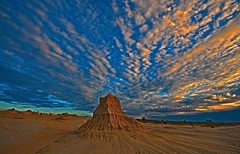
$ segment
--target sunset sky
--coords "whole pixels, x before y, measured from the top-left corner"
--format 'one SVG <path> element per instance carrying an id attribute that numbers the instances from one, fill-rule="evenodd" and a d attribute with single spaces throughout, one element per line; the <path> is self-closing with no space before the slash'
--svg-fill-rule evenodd
<path id="1" fill-rule="evenodd" d="M 121 100 L 123 111 L 134 117 L 144 117 L 152 119 L 188 120 L 199 121 L 209 119 L 220 121 L 240 121 L 240 0 L 119 0 L 1 0 L 0 7 L 0 109 L 15 108 L 21 110 L 32 110 L 48 112 L 67 112 L 87 115 L 91 115 L 99 103 L 99 98 L 111 93 Z"/>

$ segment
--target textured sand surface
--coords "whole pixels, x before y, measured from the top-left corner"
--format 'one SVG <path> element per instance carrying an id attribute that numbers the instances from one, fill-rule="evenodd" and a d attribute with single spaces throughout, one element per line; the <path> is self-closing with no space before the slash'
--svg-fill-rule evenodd
<path id="1" fill-rule="evenodd" d="M 240 144 L 240 138 L 239 127 L 231 128 L 191 128 L 187 126 L 180 126 L 174 125 L 170 126 L 166 125 L 151 125 L 146 124 L 147 128 L 151 128 L 147 131 L 142 132 L 137 136 L 131 136 L 126 132 L 122 132 L 115 135 L 111 141 L 105 142 L 94 140 L 88 140 L 79 138 L 71 134 L 57 140 L 53 143 L 39 151 L 43 153 L 50 153 L 54 150 L 54 153 L 107 153 L 162 153 L 239 153 L 240 151 L 239 142 Z"/>
<path id="2" fill-rule="evenodd" d="M 26 112 L 17 113 L 17 111 L 8 112 L 6 111 L 0 111 L 0 153 L 3 154 L 11 154 L 11 153 L 15 154 L 24 153 L 34 153 L 41 147 L 51 143 L 58 138 L 74 130 L 75 130 L 89 119 L 88 117 L 76 117 L 72 116 L 52 115 L 42 114 L 44 115 L 39 115 L 34 113 Z"/>
<path id="3" fill-rule="evenodd" d="M 116 154 L 120 153 L 197 153 L 240 153 L 240 126 L 230 127 L 219 127 L 215 128 L 199 127 L 192 128 L 191 126 L 183 125 L 178 125 L 156 124 L 147 123 L 141 124 L 148 129 L 136 133 L 124 131 L 121 131 L 111 134 L 111 140 L 107 141 L 102 140 L 81 138 L 78 134 L 74 133 L 75 130 L 89 119 L 88 117 L 78 117 L 66 115 L 61 116 L 57 115 L 43 115 L 28 113 L 20 113 L 0 111 L 0 154 L 39 153 L 105 153 L 103 154 L 112 153 Z"/>

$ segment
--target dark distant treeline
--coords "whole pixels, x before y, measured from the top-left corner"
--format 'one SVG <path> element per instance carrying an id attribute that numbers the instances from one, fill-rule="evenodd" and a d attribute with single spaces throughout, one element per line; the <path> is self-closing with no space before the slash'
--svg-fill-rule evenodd
<path id="1" fill-rule="evenodd" d="M 141 119 L 135 119 L 138 121 L 144 123 L 162 124 L 166 124 L 179 125 L 188 125 L 193 127 L 197 126 L 208 127 L 215 128 L 213 127 L 228 126 L 236 126 L 240 125 L 240 122 L 215 122 L 211 120 L 207 120 L 204 122 L 198 122 L 184 121 L 186 120 L 182 121 L 176 121 L 160 120 L 150 120 L 143 118 Z"/>

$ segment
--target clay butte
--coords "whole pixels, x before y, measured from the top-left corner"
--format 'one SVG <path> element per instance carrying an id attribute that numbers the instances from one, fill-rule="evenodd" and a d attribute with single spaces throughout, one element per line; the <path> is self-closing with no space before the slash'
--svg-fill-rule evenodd
<path id="1" fill-rule="evenodd" d="M 138 132 L 145 129 L 144 128 L 139 122 L 132 118 L 126 115 L 121 109 L 121 107 L 120 100 L 116 97 L 111 94 L 109 94 L 103 98 L 100 98 L 100 103 L 98 107 L 96 109 L 93 114 L 93 117 L 81 126 L 79 128 L 76 132 L 79 135 L 83 137 L 92 138 L 104 139 L 109 140 L 112 136 L 114 134 L 119 133 L 117 132 L 131 133 L 133 134 Z"/>

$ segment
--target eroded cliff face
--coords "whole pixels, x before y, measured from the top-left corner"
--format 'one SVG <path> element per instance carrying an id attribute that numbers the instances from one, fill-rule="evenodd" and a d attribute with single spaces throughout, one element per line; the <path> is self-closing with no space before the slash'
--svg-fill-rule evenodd
<path id="1" fill-rule="evenodd" d="M 77 133 L 81 136 L 89 138 L 97 138 L 101 139 L 108 140 L 113 137 L 113 135 L 117 133 L 118 132 L 125 133 L 123 134 L 129 133 L 133 135 L 144 128 L 143 127 L 139 122 L 132 118 L 127 116 L 121 109 L 121 107 L 120 100 L 116 97 L 110 94 L 109 94 L 103 98 L 100 98 L 100 103 L 98 107 L 96 109 L 93 114 L 93 117 L 80 127 L 77 131 Z"/>

